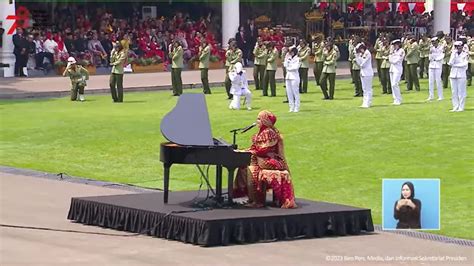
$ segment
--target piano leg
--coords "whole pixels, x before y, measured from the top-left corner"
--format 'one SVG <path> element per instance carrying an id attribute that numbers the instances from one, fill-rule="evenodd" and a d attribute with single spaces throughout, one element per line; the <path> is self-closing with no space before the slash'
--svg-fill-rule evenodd
<path id="1" fill-rule="evenodd" d="M 234 178 L 235 168 L 228 168 L 228 204 L 233 204 L 233 186 Z"/>
<path id="2" fill-rule="evenodd" d="M 164 203 L 167 204 L 168 202 L 169 184 L 169 176 L 171 164 L 164 164 L 164 199 Z"/>
<path id="3" fill-rule="evenodd" d="M 220 165 L 216 165 L 216 199 L 218 203 L 222 202 L 222 166 Z"/>

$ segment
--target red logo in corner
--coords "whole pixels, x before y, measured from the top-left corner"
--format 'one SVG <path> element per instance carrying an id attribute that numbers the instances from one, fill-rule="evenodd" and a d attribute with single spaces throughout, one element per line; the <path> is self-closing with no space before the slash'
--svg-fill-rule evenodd
<path id="1" fill-rule="evenodd" d="M 15 20 L 11 27 L 10 28 L 7 33 L 9 35 L 13 34 L 13 33 L 17 27 L 28 27 L 31 14 L 27 8 L 23 6 L 20 6 L 16 11 L 16 15 L 10 15 L 5 18 L 8 20 Z"/>

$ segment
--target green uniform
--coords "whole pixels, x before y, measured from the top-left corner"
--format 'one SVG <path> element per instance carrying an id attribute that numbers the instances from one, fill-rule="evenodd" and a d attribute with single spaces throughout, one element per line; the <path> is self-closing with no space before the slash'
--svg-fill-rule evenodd
<path id="1" fill-rule="evenodd" d="M 403 70 L 401 78 L 401 80 L 403 80 L 407 81 L 407 72 L 408 66 L 407 68 L 407 63 L 406 56 L 403 61 Z M 409 42 L 409 40 L 405 38 L 402 44 L 402 49 L 405 51 L 407 51 L 408 46 Z"/>
<path id="2" fill-rule="evenodd" d="M 453 44 L 452 42 L 448 43 L 449 42 L 444 41 L 444 56 L 442 70 L 442 76 L 443 88 L 448 88 L 448 84 L 450 72 L 450 67 L 448 64 L 451 54 L 453 48 Z M 441 46 L 441 42 L 440 40 L 440 44 Z"/>
<path id="3" fill-rule="evenodd" d="M 336 68 L 336 64 L 339 54 L 334 48 L 329 51 L 324 48 L 323 55 L 323 60 L 324 58 L 322 74 L 320 84 L 321 89 L 323 93 L 325 99 L 333 99 L 334 95 L 335 83 Z M 330 84 L 329 87 L 329 95 L 328 92 L 327 83 L 328 79 Z"/>
<path id="4" fill-rule="evenodd" d="M 354 83 L 353 66 L 353 60 L 354 56 L 353 55 L 355 46 L 354 45 L 354 41 L 352 40 L 351 39 L 348 43 L 348 58 L 350 73 L 351 79 L 351 83 Z"/>
<path id="5" fill-rule="evenodd" d="M 474 60 L 474 39 L 470 38 L 468 42 L 469 51 L 469 55 L 467 75 L 468 79 L 467 80 L 467 86 L 471 86 L 472 84 L 472 76 Z"/>
<path id="6" fill-rule="evenodd" d="M 183 66 L 183 47 L 179 46 L 175 48 L 170 52 L 170 56 L 172 60 L 172 82 L 173 94 L 174 96 L 178 96 L 182 94 L 182 82 L 181 73 Z"/>
<path id="7" fill-rule="evenodd" d="M 353 50 L 352 53 L 349 49 L 349 59 L 352 63 L 352 79 L 354 83 L 354 86 L 355 92 L 354 96 L 358 97 L 359 96 L 363 96 L 361 79 L 360 74 L 360 67 L 355 60 L 355 54 Z"/>
<path id="8" fill-rule="evenodd" d="M 209 45 L 207 45 L 203 48 L 204 47 L 199 47 L 199 68 L 201 72 L 201 79 L 203 87 L 203 90 L 204 94 L 211 94 L 211 91 L 209 85 L 208 75 L 209 63 L 210 53 L 210 49 Z"/>
<path id="9" fill-rule="evenodd" d="M 75 101 L 77 98 L 78 94 L 80 95 L 84 94 L 84 87 L 86 86 L 86 82 L 89 78 L 89 74 L 87 70 L 83 67 L 79 65 L 76 65 L 76 69 L 75 70 L 71 67 L 66 68 L 64 72 L 63 71 L 63 76 L 67 76 L 70 78 L 71 82 L 71 101 Z"/>
<path id="10" fill-rule="evenodd" d="M 383 61 L 382 55 L 383 51 L 383 45 L 382 38 L 378 37 L 376 41 L 374 47 L 375 52 L 376 50 L 375 58 L 376 60 L 377 74 L 379 78 L 380 83 L 382 83 L 381 71 L 381 65 Z"/>
<path id="11" fill-rule="evenodd" d="M 228 95 L 228 99 L 231 99 L 232 97 L 231 93 L 230 95 L 231 82 L 228 75 L 230 68 L 230 62 L 232 58 L 232 51 L 230 48 L 226 51 L 225 58 L 226 56 L 225 65 L 226 71 L 225 78 L 225 82 L 224 82 L 227 95 Z"/>
<path id="12" fill-rule="evenodd" d="M 276 60 L 278 56 L 278 51 L 275 47 L 272 51 L 268 51 L 267 56 L 266 71 L 265 76 L 265 83 L 263 89 L 263 96 L 267 96 L 268 94 L 268 87 L 270 84 L 271 95 L 272 97 L 276 96 L 276 87 L 275 74 L 277 69 Z"/>
<path id="13" fill-rule="evenodd" d="M 430 40 L 429 39 L 423 40 L 425 39 L 421 39 L 419 42 L 419 47 L 420 59 L 419 63 L 420 71 L 420 78 L 423 78 L 425 72 L 426 72 L 428 76 L 429 56 L 429 55 L 431 44 Z"/>
<path id="14" fill-rule="evenodd" d="M 390 47 L 388 44 L 387 46 L 383 45 L 381 47 L 381 56 L 382 60 L 381 65 L 381 73 L 379 74 L 382 86 L 383 94 L 392 94 L 390 77 L 389 71 L 390 67 L 390 63 L 388 59 L 390 54 Z"/>
<path id="15" fill-rule="evenodd" d="M 320 81 L 323 65 L 323 48 L 324 43 L 322 42 L 313 42 L 312 53 L 313 51 L 314 57 L 314 66 L 313 73 L 318 87 L 320 85 Z"/>
<path id="16" fill-rule="evenodd" d="M 258 43 L 253 50 L 254 58 L 254 72 L 253 70 L 254 80 L 256 90 L 262 90 L 264 86 L 264 81 L 265 71 L 267 59 L 267 51 L 265 46 L 264 45 L 258 46 Z"/>
<path id="17" fill-rule="evenodd" d="M 280 59 L 281 59 L 283 63 L 285 59 L 285 58 L 289 51 L 289 47 L 285 46 L 282 49 Z M 285 69 L 284 64 L 282 64 L 284 82 L 284 86 L 287 86 L 285 85 L 286 83 L 286 67 Z"/>
<path id="18" fill-rule="evenodd" d="M 123 102 L 123 80 L 124 66 L 127 56 L 127 52 L 123 48 L 121 51 L 117 51 L 113 50 L 110 57 L 110 65 L 112 65 L 112 69 L 111 74 L 109 81 L 111 95 L 114 102 Z"/>
<path id="19" fill-rule="evenodd" d="M 418 43 L 414 42 L 407 45 L 406 56 L 407 65 L 408 69 L 405 72 L 407 80 L 407 90 L 412 90 L 414 85 L 417 91 L 421 90 L 420 89 L 418 75 L 417 71 L 419 59 L 420 57 Z"/>
<path id="20" fill-rule="evenodd" d="M 309 56 L 311 51 L 311 50 L 308 46 L 306 44 L 304 48 L 300 48 L 298 52 L 298 55 L 300 59 L 301 64 L 299 69 L 300 83 L 300 93 L 307 93 L 308 81 Z"/>

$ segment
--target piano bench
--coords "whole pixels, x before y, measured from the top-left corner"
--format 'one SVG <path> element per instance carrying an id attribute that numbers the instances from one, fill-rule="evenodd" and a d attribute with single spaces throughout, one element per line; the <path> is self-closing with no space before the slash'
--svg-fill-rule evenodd
<path id="1" fill-rule="evenodd" d="M 281 180 L 288 180 L 289 172 L 286 170 L 261 170 L 259 174 L 259 180 L 261 183 L 261 188 L 265 195 L 263 204 L 265 208 L 266 206 L 267 208 L 267 203 L 266 198 L 267 190 L 268 188 L 272 189 L 272 202 L 274 206 L 279 207 L 280 207 L 280 204 L 276 198 L 276 196 L 273 186 L 272 188 L 272 183 L 274 180 L 279 183 L 281 184 Z"/>

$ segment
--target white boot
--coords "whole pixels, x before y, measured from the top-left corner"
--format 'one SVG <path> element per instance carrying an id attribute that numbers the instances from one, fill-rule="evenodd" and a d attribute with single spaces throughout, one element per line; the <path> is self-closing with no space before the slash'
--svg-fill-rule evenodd
<path id="1" fill-rule="evenodd" d="M 86 100 L 85 99 L 85 98 L 83 94 L 79 94 L 79 98 L 81 102 Z"/>

